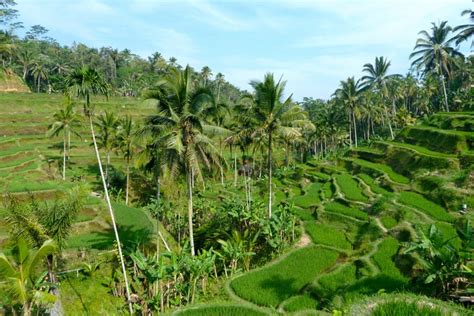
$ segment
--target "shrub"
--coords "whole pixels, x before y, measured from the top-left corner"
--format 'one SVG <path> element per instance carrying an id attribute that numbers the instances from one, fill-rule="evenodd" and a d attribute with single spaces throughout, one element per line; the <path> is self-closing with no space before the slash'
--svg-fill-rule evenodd
<path id="1" fill-rule="evenodd" d="M 368 200 L 368 198 L 364 195 L 363 195 L 361 190 L 358 185 L 358 183 L 353 177 L 348 174 L 344 173 L 345 174 L 340 174 L 335 177 L 338 184 L 342 192 L 345 196 L 347 199 L 365 202 L 369 201 Z"/>
<path id="2" fill-rule="evenodd" d="M 411 206 L 427 214 L 437 220 L 451 222 L 454 220 L 453 216 L 446 211 L 438 205 L 428 200 L 421 195 L 413 192 L 407 192 L 405 191 L 400 193 L 399 198 L 400 202 L 406 205 Z"/>
<path id="3" fill-rule="evenodd" d="M 337 202 L 332 202 L 325 205 L 325 209 L 326 211 L 333 212 L 345 215 L 364 220 L 368 220 L 368 216 L 366 213 L 355 208 L 348 207 L 344 205 Z"/>
<path id="4" fill-rule="evenodd" d="M 338 257 L 338 253 L 334 251 L 320 248 L 316 246 L 310 246 L 294 251 L 280 261 L 269 265 L 261 269 L 252 271 L 234 279 L 230 285 L 237 295 L 244 299 L 259 305 L 275 307 L 285 300 L 299 292 L 305 285 L 309 283 L 315 278 L 317 274 L 333 265 L 336 261 Z"/>
<path id="5" fill-rule="evenodd" d="M 342 249 L 347 250 L 351 250 L 352 246 L 350 242 L 348 242 L 346 236 L 343 231 L 333 228 L 323 224 L 312 222 L 305 222 L 305 230 L 310 236 L 312 240 L 315 244 L 321 244 L 331 246 Z"/>
<path id="6" fill-rule="evenodd" d="M 371 206 L 369 210 L 369 214 L 373 215 L 377 215 L 387 210 L 389 206 L 387 202 L 389 200 L 385 197 L 383 196 L 379 198 L 371 205 Z"/>

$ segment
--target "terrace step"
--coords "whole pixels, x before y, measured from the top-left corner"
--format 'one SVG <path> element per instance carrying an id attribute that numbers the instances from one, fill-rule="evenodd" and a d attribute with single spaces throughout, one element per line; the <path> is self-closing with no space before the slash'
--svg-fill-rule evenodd
<path id="1" fill-rule="evenodd" d="M 474 131 L 474 112 L 450 112 L 448 113 L 437 113 L 431 116 L 424 122 L 426 125 L 446 130 L 470 131 Z"/>
<path id="2" fill-rule="evenodd" d="M 347 167 L 355 173 L 366 173 L 371 174 L 377 176 L 386 176 L 390 180 L 395 183 L 405 185 L 410 183 L 410 180 L 406 177 L 395 172 L 390 166 L 383 164 L 371 162 L 366 160 L 349 158 L 340 159 L 347 165 Z"/>

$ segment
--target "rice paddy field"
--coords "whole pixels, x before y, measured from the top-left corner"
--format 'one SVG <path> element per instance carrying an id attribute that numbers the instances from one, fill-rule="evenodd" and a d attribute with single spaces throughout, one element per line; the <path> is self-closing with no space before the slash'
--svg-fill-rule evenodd
<path id="1" fill-rule="evenodd" d="M 472 161 L 464 158 L 474 156 L 474 133 L 472 129 L 473 113 L 437 113 L 429 121 L 403 129 L 394 142 L 377 142 L 368 147 L 349 150 L 345 156 L 330 162 L 314 160 L 303 166 L 303 181 L 296 181 L 289 177 L 275 179 L 275 200 L 292 203 L 302 231 L 302 241 L 282 255 L 260 268 L 236 275 L 228 281 L 222 301 L 211 304 L 199 304 L 176 311 L 176 315 L 273 315 L 281 313 L 298 315 L 323 314 L 335 309 L 345 309 L 349 315 L 358 315 L 367 297 L 379 293 L 396 293 L 410 290 L 410 268 L 403 264 L 402 249 L 408 235 L 412 240 L 417 229 L 427 229 L 433 222 L 445 235 L 455 237 L 454 222 L 463 216 L 473 219 L 472 212 L 462 216 L 458 211 L 462 204 L 474 205 Z M 27 198 L 30 193 L 47 200 L 70 186 L 71 182 L 63 182 L 60 175 L 61 139 L 47 138 L 46 133 L 54 112 L 63 102 L 61 95 L 0 93 L 0 191 Z M 104 251 L 113 247 L 113 237 L 108 217 L 102 199 L 91 195 L 80 213 L 66 248 L 72 250 Z M 117 200 L 114 205 L 119 225 L 123 230 L 123 243 L 134 242 L 131 238 L 150 238 L 155 229 L 151 218 L 140 208 L 128 207 Z M 97 166 L 89 137 L 74 138 L 68 175 L 87 180 L 91 185 L 91 192 L 98 185 Z M 112 109 L 121 114 L 129 114 L 138 120 L 153 111 L 153 106 L 134 98 L 97 99 L 96 112 Z M 383 315 L 385 309 L 401 309 L 398 294 L 387 294 L 384 301 L 377 301 L 377 315 Z M 0 248 L 7 235 L 6 227 L 0 216 Z M 470 173 L 470 180 L 457 184 L 459 175 L 467 169 Z M 124 163 L 120 157 L 112 155 L 113 165 L 120 166 Z M 449 310 L 449 305 L 440 304 L 435 312 Z M 167 242 L 174 245 L 172 238 L 163 229 Z M 427 186 L 429 177 L 440 179 Z M 81 135 L 90 135 L 85 127 Z M 419 313 L 425 313 L 421 305 Z"/>

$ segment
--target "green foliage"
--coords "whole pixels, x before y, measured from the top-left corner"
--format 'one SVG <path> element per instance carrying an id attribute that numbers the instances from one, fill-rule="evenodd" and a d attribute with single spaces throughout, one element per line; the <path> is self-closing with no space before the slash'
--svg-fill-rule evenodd
<path id="1" fill-rule="evenodd" d="M 282 259 L 261 269 L 249 272 L 233 280 L 230 285 L 237 295 L 244 299 L 260 305 L 275 307 L 288 298 L 298 293 L 305 285 L 309 283 L 315 278 L 317 274 L 333 265 L 338 257 L 338 253 L 334 251 L 324 249 L 314 246 L 310 246 L 292 252 Z"/>
<path id="2" fill-rule="evenodd" d="M 361 173 L 360 172 L 357 176 L 363 180 L 370 188 L 372 192 L 383 195 L 388 196 L 392 195 L 391 194 L 391 192 L 390 192 L 378 185 L 374 178 L 373 178 L 367 174 Z"/>
<path id="3" fill-rule="evenodd" d="M 413 192 L 402 191 L 399 196 L 399 201 L 404 204 L 415 208 L 423 212 L 437 220 L 449 222 L 452 222 L 454 219 L 452 215 L 448 213 L 448 212 L 438 205 L 428 200 L 421 195 Z"/>
<path id="4" fill-rule="evenodd" d="M 324 224 L 320 224 L 313 221 L 310 222 L 305 222 L 305 230 L 310 236 L 312 240 L 315 244 L 320 244 L 330 246 L 344 250 L 351 250 L 353 245 L 348 241 L 344 232 Z"/>
<path id="5" fill-rule="evenodd" d="M 353 177 L 348 174 L 343 173 L 345 174 L 340 174 L 335 176 L 336 181 L 342 192 L 347 199 L 352 200 L 366 202 L 368 201 L 368 198 L 364 195 L 363 195 L 358 183 Z"/>
<path id="6" fill-rule="evenodd" d="M 364 212 L 352 207 L 349 207 L 337 202 L 331 202 L 326 204 L 325 205 L 325 210 L 329 212 L 332 212 L 341 214 L 353 217 L 359 219 L 366 220 L 368 219 L 368 215 Z"/>

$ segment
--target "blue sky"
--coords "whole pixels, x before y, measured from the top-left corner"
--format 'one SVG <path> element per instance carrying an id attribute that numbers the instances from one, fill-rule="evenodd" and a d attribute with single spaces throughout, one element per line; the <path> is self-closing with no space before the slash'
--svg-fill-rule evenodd
<path id="1" fill-rule="evenodd" d="M 227 80 L 243 89 L 249 89 L 248 82 L 253 79 L 262 79 L 265 72 L 272 72 L 288 81 L 287 89 L 298 101 L 304 97 L 327 98 L 332 94 L 341 80 L 351 76 L 360 76 L 363 64 L 374 61 L 375 56 L 387 56 L 392 62 L 391 72 L 405 74 L 410 64 L 408 57 L 413 48 L 419 31 L 430 27 L 430 23 L 446 20 L 453 26 L 468 21 L 459 14 L 464 9 L 471 8 L 473 4 L 470 0 L 255 0 L 214 0 L 80 0 L 76 1 L 60 0 L 18 0 L 18 10 L 26 27 L 39 23 L 51 31 L 48 35 L 69 46 L 74 41 L 96 47 L 109 46 L 121 49 L 128 48 L 138 55 L 145 57 L 158 50 L 165 58 L 176 57 L 181 65 L 190 64 L 197 69 L 207 65 L 216 73 L 221 71 Z"/>

